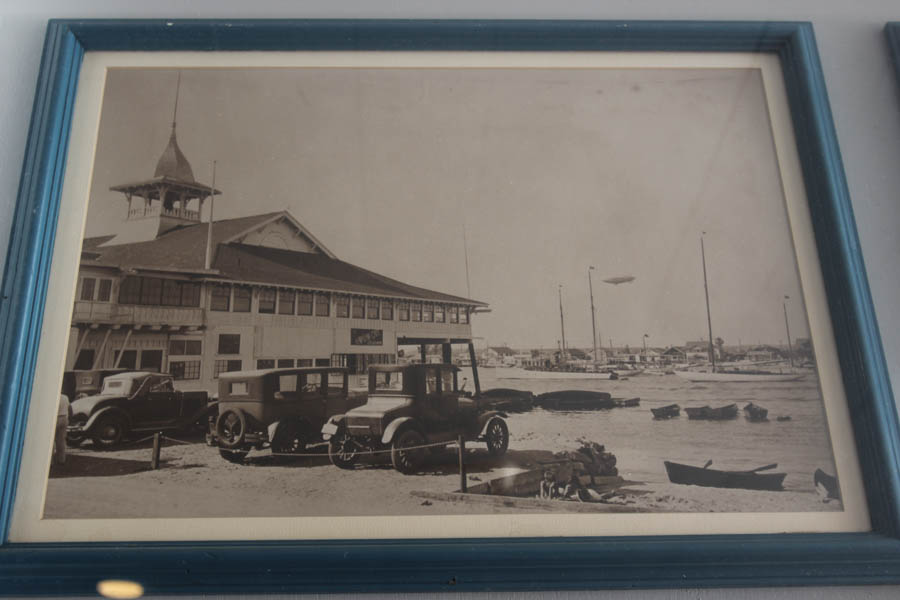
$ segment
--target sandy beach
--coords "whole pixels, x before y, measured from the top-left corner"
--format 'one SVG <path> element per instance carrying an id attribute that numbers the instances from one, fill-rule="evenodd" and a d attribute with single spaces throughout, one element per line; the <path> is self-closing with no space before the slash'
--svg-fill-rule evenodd
<path id="1" fill-rule="evenodd" d="M 451 447 L 431 456 L 419 475 L 403 475 L 393 470 L 386 459 L 369 459 L 354 470 L 336 469 L 324 455 L 325 446 L 311 447 L 309 456 L 289 457 L 272 456 L 267 450 L 251 453 L 245 465 L 236 465 L 222 459 L 215 448 L 205 445 L 202 439 L 179 437 L 188 443 L 164 442 L 159 470 L 150 470 L 151 442 L 112 451 L 96 451 L 88 444 L 70 451 L 65 465 L 51 467 L 43 518 L 144 518 L 177 517 L 383 515 L 395 514 L 421 515 L 559 511 L 638 512 L 758 512 L 842 510 L 840 502 L 824 502 L 810 483 L 805 491 L 791 490 L 776 492 L 707 488 L 636 479 L 622 457 L 630 454 L 607 445 L 607 450 L 620 455 L 619 468 L 633 493 L 615 494 L 603 503 L 584 504 L 570 501 L 535 501 L 524 507 L 452 500 L 459 486 L 456 448 Z M 481 443 L 467 449 L 466 459 L 469 485 L 535 468 L 552 459 L 555 453 L 579 447 L 573 436 L 545 428 L 540 435 L 527 427 L 533 421 L 565 423 L 562 418 L 549 419 L 534 412 L 510 416 L 510 428 L 519 435 L 514 435 L 509 452 L 501 458 L 490 457 Z M 592 418 L 590 412 L 580 418 Z"/>

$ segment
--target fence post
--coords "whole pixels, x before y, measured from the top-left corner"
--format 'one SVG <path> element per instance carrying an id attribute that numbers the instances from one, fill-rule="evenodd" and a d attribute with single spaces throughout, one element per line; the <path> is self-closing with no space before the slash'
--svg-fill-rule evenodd
<path id="1" fill-rule="evenodd" d="M 467 481 L 465 464 L 464 460 L 465 448 L 465 439 L 463 435 L 458 435 L 458 456 L 460 480 L 460 490 L 463 494 L 467 492 Z"/>
<path id="2" fill-rule="evenodd" d="M 161 434 L 158 432 L 153 435 L 153 445 L 150 465 L 152 470 L 157 470 L 159 467 L 160 454 Z"/>

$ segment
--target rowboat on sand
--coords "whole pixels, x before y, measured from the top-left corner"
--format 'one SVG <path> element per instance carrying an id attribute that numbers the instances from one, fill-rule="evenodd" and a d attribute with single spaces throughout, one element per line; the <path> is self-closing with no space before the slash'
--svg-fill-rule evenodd
<path id="1" fill-rule="evenodd" d="M 680 415 L 680 408 L 678 404 L 671 404 L 658 408 L 652 408 L 650 409 L 655 419 L 667 419 L 677 417 Z"/>
<path id="2" fill-rule="evenodd" d="M 738 408 L 736 404 L 732 404 L 721 407 L 713 408 L 708 406 L 698 407 L 688 407 L 684 409 L 687 414 L 689 419 L 700 420 L 728 420 L 736 418 L 738 413 Z"/>
<path id="3" fill-rule="evenodd" d="M 759 472 L 777 468 L 777 463 L 768 465 L 747 471 L 727 471 L 707 468 L 713 462 L 709 460 L 703 468 L 666 461 L 664 463 L 670 482 L 677 484 L 724 488 L 732 488 L 775 491 L 783 491 L 783 482 L 787 473 L 761 473 Z"/>

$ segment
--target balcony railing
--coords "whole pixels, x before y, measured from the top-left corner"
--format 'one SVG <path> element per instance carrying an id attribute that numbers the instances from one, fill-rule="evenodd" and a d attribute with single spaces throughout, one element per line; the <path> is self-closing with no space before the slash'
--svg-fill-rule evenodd
<path id="1" fill-rule="evenodd" d="M 186 209 L 177 208 L 163 209 L 160 205 L 156 204 L 151 206 L 133 208 L 128 211 L 128 219 L 132 220 L 146 218 L 162 216 L 166 216 L 185 220 L 196 221 L 200 221 L 200 215 L 198 211 Z"/>
<path id="2" fill-rule="evenodd" d="M 178 327 L 203 326 L 205 322 L 205 312 L 203 308 L 154 306 L 121 305 L 112 303 L 84 301 L 76 301 L 74 307 L 73 322 L 78 323 L 116 324 L 127 325 L 156 325 Z"/>

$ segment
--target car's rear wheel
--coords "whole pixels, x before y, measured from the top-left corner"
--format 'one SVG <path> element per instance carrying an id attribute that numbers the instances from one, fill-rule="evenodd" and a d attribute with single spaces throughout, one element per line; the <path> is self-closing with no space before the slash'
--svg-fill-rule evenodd
<path id="1" fill-rule="evenodd" d="M 225 449 L 232 450 L 239 448 L 243 444 L 246 434 L 247 425 L 246 418 L 241 410 L 229 410 L 222 413 L 217 420 L 216 425 L 216 434 L 219 445 Z"/>
<path id="2" fill-rule="evenodd" d="M 351 469 L 358 461 L 360 456 L 359 452 L 360 446 L 345 429 L 341 428 L 338 432 L 335 433 L 329 441 L 329 457 L 331 462 L 336 466 L 343 469 Z"/>
<path id="3" fill-rule="evenodd" d="M 489 423 L 485 435 L 485 439 L 488 451 L 491 456 L 502 456 L 508 448 L 509 440 L 509 435 L 508 428 L 504 420 L 499 418 L 493 418 Z"/>
<path id="4" fill-rule="evenodd" d="M 293 422 L 287 422 L 279 425 L 274 436 L 272 443 L 272 452 L 279 454 L 298 454 L 303 452 L 309 442 L 309 437 L 305 429 L 301 423 Z"/>
<path id="5" fill-rule="evenodd" d="M 398 471 L 405 474 L 410 474 L 415 472 L 425 460 L 426 449 L 421 447 L 425 444 L 425 440 L 422 434 L 413 429 L 407 429 L 398 435 L 393 442 L 391 449 L 391 459 L 393 467 Z"/>
<path id="6" fill-rule="evenodd" d="M 229 462 L 237 464 L 242 464 L 248 453 L 248 450 L 228 450 L 220 448 L 219 451 L 220 456 Z"/>
<path id="7" fill-rule="evenodd" d="M 112 448 L 119 444 L 124 437 L 127 430 L 127 422 L 122 416 L 112 414 L 100 416 L 91 429 L 92 431 L 91 438 L 95 446 L 104 449 Z"/>

